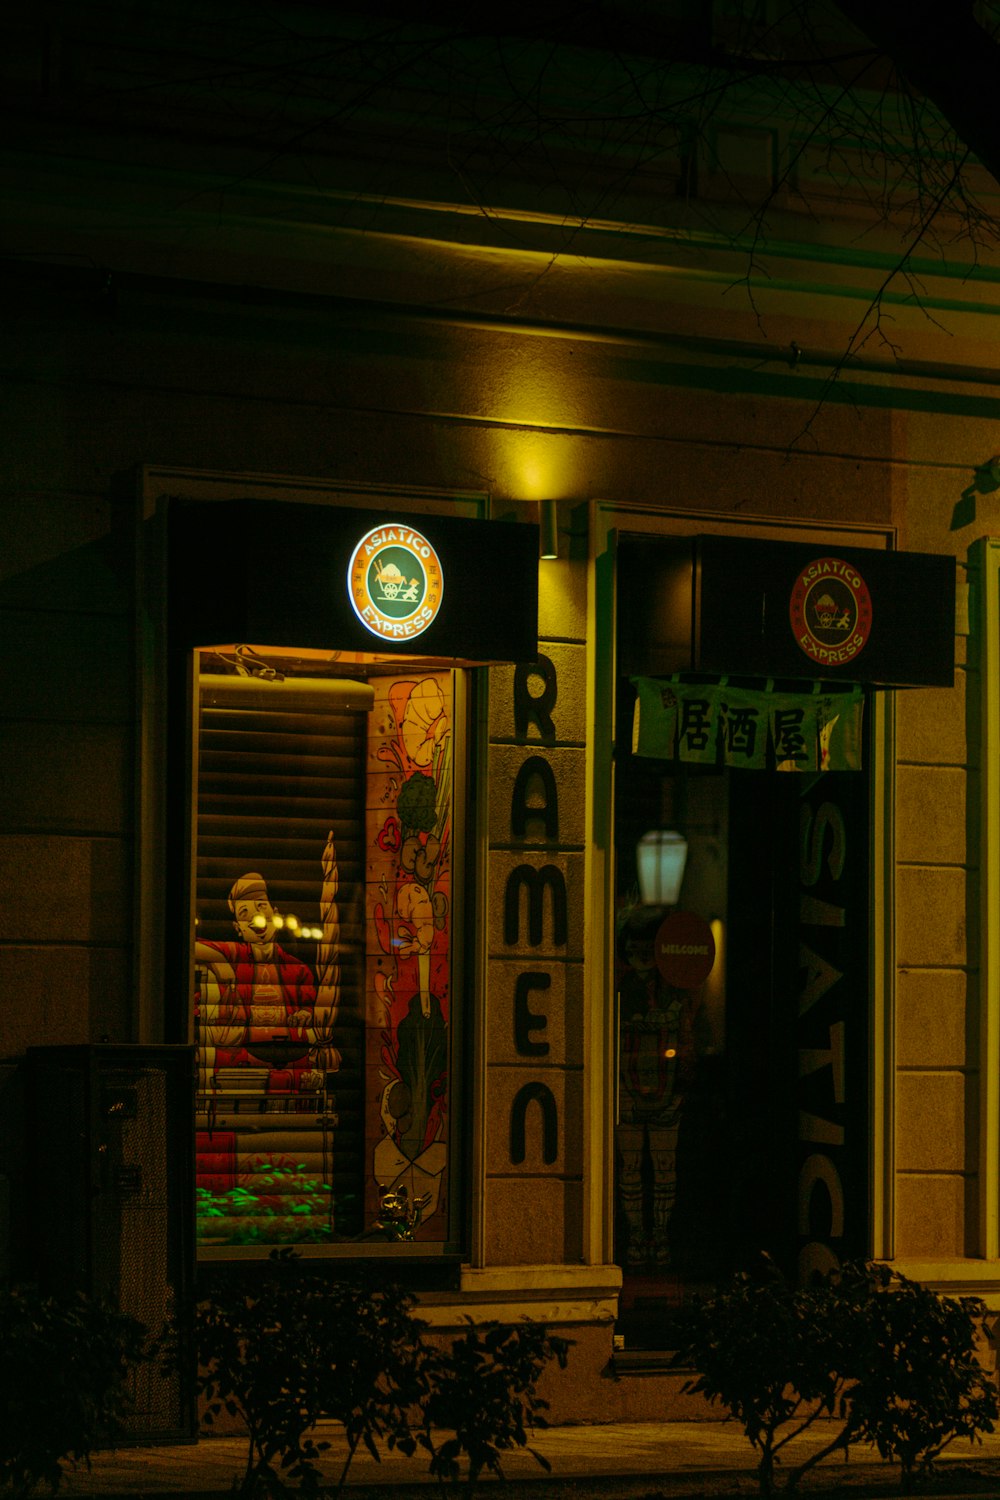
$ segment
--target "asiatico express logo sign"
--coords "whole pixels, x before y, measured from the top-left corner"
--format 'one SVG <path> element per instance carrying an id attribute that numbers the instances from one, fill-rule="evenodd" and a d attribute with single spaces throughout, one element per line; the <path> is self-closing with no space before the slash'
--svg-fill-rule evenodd
<path id="1" fill-rule="evenodd" d="M 384 639 L 403 640 L 419 636 L 434 620 L 441 606 L 444 582 L 441 562 L 432 544 L 420 533 L 406 526 L 382 525 L 372 529 L 358 542 L 351 556 L 348 572 L 348 588 L 354 612 L 367 630 Z"/>
<path id="2" fill-rule="evenodd" d="M 799 648 L 817 664 L 837 666 L 849 663 L 862 651 L 868 639 L 872 623 L 872 603 L 865 580 L 853 565 L 834 557 L 822 557 L 811 562 L 801 571 L 792 590 L 789 607 L 791 627 Z"/>

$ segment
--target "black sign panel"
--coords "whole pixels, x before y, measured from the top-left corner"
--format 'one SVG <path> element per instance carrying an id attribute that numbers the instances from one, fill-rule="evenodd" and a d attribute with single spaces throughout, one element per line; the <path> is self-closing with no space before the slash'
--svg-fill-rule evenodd
<path id="1" fill-rule="evenodd" d="M 377 510 L 252 500 L 193 503 L 176 500 L 169 513 L 171 627 L 174 643 L 187 647 L 235 642 L 421 656 L 478 662 L 531 661 L 537 657 L 538 528 L 533 525 Z"/>
<path id="2" fill-rule="evenodd" d="M 619 668 L 624 675 L 659 675 L 687 671 L 776 678 L 838 679 L 881 686 L 952 685 L 954 675 L 955 559 L 931 554 L 847 548 L 825 543 L 782 543 L 724 536 L 669 538 L 622 534 L 617 544 Z"/>
<path id="3" fill-rule="evenodd" d="M 869 1126 L 869 778 L 835 771 L 822 775 L 732 776 L 729 783 L 726 1049 L 732 1064 L 728 1086 L 728 1186 L 722 1194 L 732 1216 L 724 1237 L 737 1265 L 765 1248 L 788 1273 L 807 1285 L 813 1273 L 865 1254 L 869 1228 L 868 1180 Z"/>
<path id="4" fill-rule="evenodd" d="M 793 939 L 787 946 L 795 955 L 796 972 L 785 1016 L 795 1041 L 796 1181 L 797 1265 L 801 1283 L 841 1262 L 864 1254 L 868 1238 L 868 1152 L 869 958 L 868 789 L 860 777 L 833 773 L 801 786 L 798 813 L 798 858 L 784 912 L 775 914 L 775 932 Z"/>

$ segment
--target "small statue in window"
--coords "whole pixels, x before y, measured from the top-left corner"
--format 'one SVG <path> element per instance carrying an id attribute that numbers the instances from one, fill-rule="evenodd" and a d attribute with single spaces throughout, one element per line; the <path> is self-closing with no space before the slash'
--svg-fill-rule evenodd
<path id="1" fill-rule="evenodd" d="M 419 1197 L 411 1202 L 406 1185 L 399 1184 L 395 1187 L 384 1190 L 380 1196 L 380 1211 L 374 1227 L 388 1239 L 398 1241 L 411 1241 L 421 1221 L 423 1210 L 430 1198 L 430 1194 Z"/>

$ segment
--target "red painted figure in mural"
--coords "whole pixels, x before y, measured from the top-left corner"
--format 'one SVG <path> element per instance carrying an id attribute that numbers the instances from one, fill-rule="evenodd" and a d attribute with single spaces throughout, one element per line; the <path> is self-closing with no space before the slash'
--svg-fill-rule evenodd
<path id="1" fill-rule="evenodd" d="M 215 1067 L 261 1065 L 269 1067 L 268 1092 L 277 1093 L 295 1090 L 300 1075 L 313 1067 L 308 1053 L 315 1039 L 313 1030 L 316 1002 L 316 979 L 311 969 L 276 943 L 277 913 L 271 902 L 263 876 L 250 871 L 234 882 L 228 897 L 238 941 L 197 940 L 195 947 L 195 963 L 208 969 L 220 989 L 215 1014 L 208 1016 L 202 996 L 203 1021 L 207 1035 L 215 1042 Z M 254 1044 L 267 1045 L 285 1042 L 280 1066 L 274 1066 L 266 1051 L 255 1055 Z"/>

